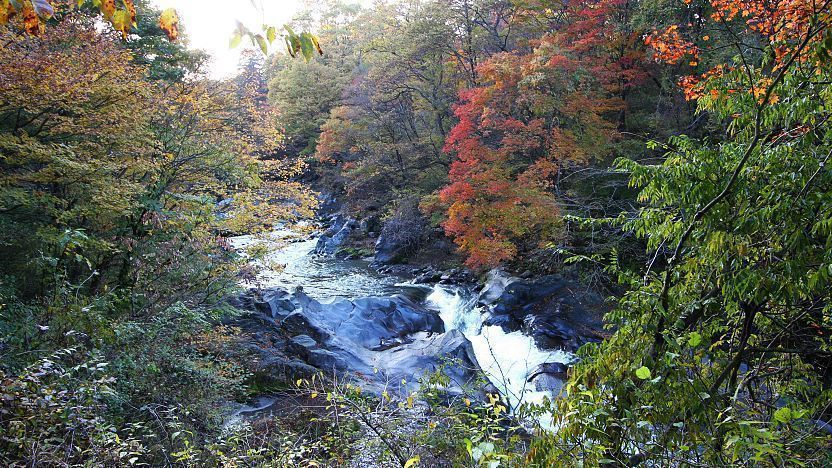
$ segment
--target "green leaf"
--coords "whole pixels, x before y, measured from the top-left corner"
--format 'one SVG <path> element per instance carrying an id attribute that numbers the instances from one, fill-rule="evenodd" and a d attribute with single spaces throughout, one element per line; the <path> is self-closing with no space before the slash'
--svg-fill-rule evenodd
<path id="1" fill-rule="evenodd" d="M 697 346 L 701 343 L 702 339 L 701 335 L 697 332 L 691 332 L 688 339 L 688 345 L 692 347 L 696 347 Z"/>
<path id="2" fill-rule="evenodd" d="M 273 43 L 277 36 L 276 28 L 272 26 L 270 26 L 266 31 L 266 37 L 269 43 Z"/>
<path id="3" fill-rule="evenodd" d="M 300 41 L 301 51 L 306 61 L 310 61 L 314 53 L 315 49 L 310 33 L 305 32 L 300 35 Z"/>
<path id="4" fill-rule="evenodd" d="M 239 32 L 235 32 L 232 36 L 229 41 L 229 47 L 233 49 L 234 48 L 238 47 L 241 42 L 242 38 L 242 36 Z"/>
<path id="5" fill-rule="evenodd" d="M 793 419 L 791 410 L 787 407 L 784 407 L 777 410 L 773 415 L 775 420 L 782 423 L 786 423 Z"/>
<path id="6" fill-rule="evenodd" d="M 638 369 L 635 371 L 637 377 L 642 380 L 648 379 L 651 377 L 651 373 L 650 369 L 644 366 L 643 366 Z"/>

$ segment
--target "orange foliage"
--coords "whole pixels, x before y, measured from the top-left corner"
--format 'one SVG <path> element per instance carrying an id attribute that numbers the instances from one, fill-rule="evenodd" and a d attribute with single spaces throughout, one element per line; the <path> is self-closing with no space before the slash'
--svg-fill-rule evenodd
<path id="1" fill-rule="evenodd" d="M 709 0 L 710 11 L 708 17 L 716 29 L 723 25 L 731 28 L 731 34 L 756 35 L 769 47 L 773 54 L 770 69 L 775 71 L 782 67 L 795 51 L 797 46 L 808 34 L 812 18 L 817 16 L 822 23 L 832 21 L 828 2 L 818 2 L 811 0 Z M 703 50 L 690 39 L 683 38 L 678 25 L 672 25 L 661 32 L 655 31 L 644 40 L 654 51 L 654 58 L 665 63 L 675 64 L 688 54 L 695 59 L 689 64 L 694 67 Z M 679 83 L 687 100 L 694 100 L 704 96 L 708 81 L 722 77 L 734 69 L 720 64 L 699 75 L 682 76 Z M 754 81 L 730 86 L 724 91 L 731 93 L 742 91 L 750 93 L 760 100 L 765 94 L 767 78 L 761 78 Z M 715 48 L 725 46 L 709 42 L 712 37 L 705 35 L 697 41 Z M 820 59 L 808 53 L 796 58 L 800 62 Z M 810 40 L 809 48 L 825 38 L 817 36 Z M 776 101 L 776 95 L 768 98 Z"/>
<path id="2" fill-rule="evenodd" d="M 569 19 L 563 28 L 540 39 L 532 53 L 524 55 L 505 53 L 495 55 L 479 66 L 478 73 L 486 85 L 461 92 L 455 114 L 459 120 L 446 139 L 445 151 L 457 155 L 449 173 L 450 183 L 440 193 L 440 201 L 447 209 L 447 219 L 442 226 L 467 257 L 466 264 L 475 269 L 491 267 L 515 257 L 519 240 L 536 240 L 544 242 L 557 234 L 560 217 L 558 204 L 552 189 L 561 166 L 567 161 L 582 162 L 602 153 L 615 134 L 615 124 L 608 119 L 622 109 L 623 103 L 619 96 L 644 79 L 642 54 L 635 35 L 621 32 L 610 26 L 619 8 L 627 8 L 622 0 L 600 0 L 593 2 L 577 3 L 568 9 Z"/>

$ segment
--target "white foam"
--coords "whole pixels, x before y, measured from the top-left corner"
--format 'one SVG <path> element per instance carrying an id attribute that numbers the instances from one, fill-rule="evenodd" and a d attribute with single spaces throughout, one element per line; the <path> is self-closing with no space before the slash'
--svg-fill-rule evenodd
<path id="1" fill-rule="evenodd" d="M 549 391 L 538 391 L 526 380 L 541 364 L 557 362 L 567 364 L 574 361 L 574 354 L 559 350 L 545 351 L 538 348 L 533 338 L 518 331 L 507 333 L 499 326 L 483 326 L 482 308 L 477 305 L 477 297 L 458 288 L 452 290 L 437 284 L 426 300 L 438 310 L 447 330 L 459 329 L 471 342 L 479 365 L 491 382 L 503 395 L 514 411 L 523 403 L 541 403 L 544 397 L 554 397 Z"/>

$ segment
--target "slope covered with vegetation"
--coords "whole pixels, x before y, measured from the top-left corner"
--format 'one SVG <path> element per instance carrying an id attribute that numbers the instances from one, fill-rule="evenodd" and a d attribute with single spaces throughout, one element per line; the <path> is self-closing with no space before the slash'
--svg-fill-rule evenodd
<path id="1" fill-rule="evenodd" d="M 434 465 L 626 466 L 825 465 L 832 463 L 832 307 L 829 302 L 832 266 L 832 2 L 825 0 L 453 0 L 387 1 L 364 6 L 333 0 L 315 2 L 286 29 L 289 54 L 247 52 L 235 79 L 208 79 L 205 54 L 189 50 L 175 13 L 156 11 L 148 2 L 0 0 L 0 460 L 10 466 L 266 466 L 342 464 L 364 451 L 367 433 L 380 440 L 392 463 Z M 268 383 L 270 390 L 291 388 L 298 405 L 316 409 L 309 413 L 223 429 L 223 408 L 263 390 L 265 383 L 255 378 L 236 310 L 226 301 L 252 273 L 251 264 L 229 245 L 229 237 L 312 217 L 319 198 L 312 189 L 337 199 L 343 212 L 384 234 L 407 228 L 407 241 L 428 254 L 445 236 L 454 242 L 459 260 L 477 274 L 498 266 L 531 275 L 566 271 L 610 298 L 609 339 L 584 346 L 559 399 L 532 410 L 553 424 L 520 428 L 497 397 L 448 403 L 433 392 L 444 377 L 436 375 L 419 401 L 364 394 L 350 382 L 317 379 Z M 228 33 L 234 46 L 247 36 L 264 52 L 277 35 L 273 26 L 256 33 L 241 27 Z"/>

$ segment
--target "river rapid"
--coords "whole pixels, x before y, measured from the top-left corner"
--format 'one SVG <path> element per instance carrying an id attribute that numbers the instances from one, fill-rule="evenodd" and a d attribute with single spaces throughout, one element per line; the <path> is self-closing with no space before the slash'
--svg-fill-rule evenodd
<path id="1" fill-rule="evenodd" d="M 257 264 L 257 282 L 246 286 L 262 288 L 279 287 L 291 290 L 301 286 L 305 294 L 322 303 L 328 303 L 341 299 L 357 299 L 365 297 L 385 297 L 398 294 L 407 296 L 438 312 L 447 331 L 458 329 L 472 344 L 478 365 L 491 382 L 502 394 L 511 408 L 516 408 L 522 403 L 539 403 L 546 397 L 552 398 L 560 389 L 552 388 L 540 391 L 527 381 L 532 373 L 543 363 L 571 363 L 575 359 L 573 354 L 565 351 L 539 349 L 532 338 L 519 331 L 507 333 L 499 326 L 483 326 L 483 306 L 479 305 L 477 291 L 465 286 L 438 284 L 414 284 L 399 277 L 379 273 L 371 267 L 369 259 L 343 259 L 313 255 L 317 239 L 309 237 L 293 237 L 292 231 L 276 231 L 269 240 L 242 236 L 231 240 L 234 247 L 243 251 L 255 243 L 265 243 L 270 249 L 265 260 Z M 414 376 L 421 374 L 424 369 L 413 369 Z"/>

